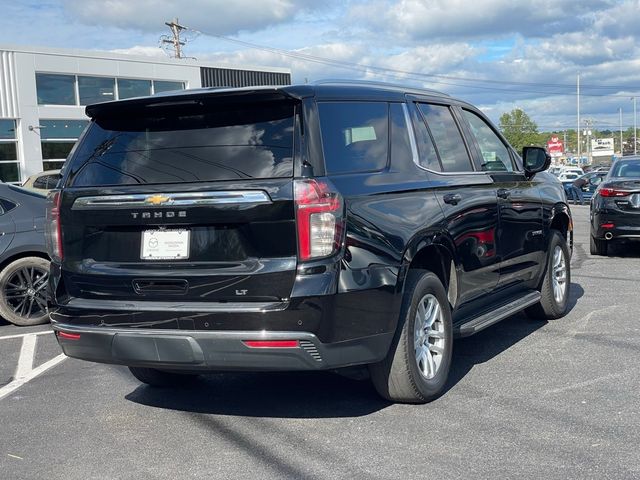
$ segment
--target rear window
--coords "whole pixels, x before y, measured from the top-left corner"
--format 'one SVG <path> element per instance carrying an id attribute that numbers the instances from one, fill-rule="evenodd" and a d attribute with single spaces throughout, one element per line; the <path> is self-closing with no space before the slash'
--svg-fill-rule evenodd
<path id="1" fill-rule="evenodd" d="M 91 124 L 72 157 L 71 163 L 70 186 L 99 186 L 110 185 L 176 183 L 261 178 L 292 177 L 293 170 L 294 104 L 284 103 L 278 104 L 249 104 L 202 108 L 152 108 L 153 115 L 129 113 L 107 118 L 97 118 Z"/>
<path id="2" fill-rule="evenodd" d="M 324 102 L 318 104 L 326 169 L 329 174 L 364 172 L 380 170 L 386 167 L 388 158 L 388 140 L 389 136 L 388 103 L 350 102 Z"/>
<path id="3" fill-rule="evenodd" d="M 609 176 L 612 177 L 633 177 L 640 178 L 640 161 L 619 161 L 614 163 Z"/>

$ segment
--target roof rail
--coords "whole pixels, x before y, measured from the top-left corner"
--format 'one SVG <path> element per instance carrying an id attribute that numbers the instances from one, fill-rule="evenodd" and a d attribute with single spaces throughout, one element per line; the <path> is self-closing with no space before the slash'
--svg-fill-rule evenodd
<path id="1" fill-rule="evenodd" d="M 394 83 L 378 81 L 366 80 L 342 79 L 323 79 L 310 82 L 313 85 L 350 85 L 355 86 L 359 85 L 364 86 L 375 86 L 383 88 L 389 88 L 403 90 L 409 92 L 414 91 L 414 92 L 435 94 L 449 97 L 449 95 L 443 92 L 433 89 L 417 87 L 412 87 Z"/>

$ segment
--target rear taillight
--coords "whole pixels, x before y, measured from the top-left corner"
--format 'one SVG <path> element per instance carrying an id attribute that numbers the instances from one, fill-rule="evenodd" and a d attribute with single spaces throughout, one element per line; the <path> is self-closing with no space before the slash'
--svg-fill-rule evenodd
<path id="1" fill-rule="evenodd" d="M 58 331 L 57 334 L 58 338 L 60 338 L 70 340 L 80 340 L 81 336 L 81 334 L 73 333 L 69 333 L 61 331 Z"/>
<path id="2" fill-rule="evenodd" d="M 301 261 L 330 256 L 339 250 L 341 244 L 343 228 L 343 204 L 342 197 L 327 179 L 311 179 L 309 180 L 295 180 L 294 187 L 298 241 L 298 253 Z"/>
<path id="3" fill-rule="evenodd" d="M 51 259 L 57 262 L 61 262 L 63 258 L 62 235 L 61 229 L 60 214 L 61 192 L 57 190 L 53 190 L 48 194 L 47 201 L 46 215 L 45 232 L 45 236 L 48 253 Z"/>
<path id="4" fill-rule="evenodd" d="M 605 197 L 623 197 L 627 196 L 631 194 L 632 193 L 628 191 L 618 190 L 614 188 L 608 188 L 604 187 L 599 189 L 599 192 L 600 196 Z"/>

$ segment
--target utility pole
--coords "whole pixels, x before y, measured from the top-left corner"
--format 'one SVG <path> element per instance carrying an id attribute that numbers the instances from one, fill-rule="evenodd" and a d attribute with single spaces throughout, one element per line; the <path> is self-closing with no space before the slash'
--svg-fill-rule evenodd
<path id="1" fill-rule="evenodd" d="M 183 58 L 182 55 L 181 47 L 185 45 L 185 42 L 180 40 L 180 32 L 187 28 L 181 25 L 180 25 L 177 17 L 171 22 L 165 22 L 165 25 L 171 29 L 172 35 L 173 38 L 168 38 L 160 40 L 163 43 L 168 43 L 173 45 L 174 50 L 175 54 L 175 58 Z"/>

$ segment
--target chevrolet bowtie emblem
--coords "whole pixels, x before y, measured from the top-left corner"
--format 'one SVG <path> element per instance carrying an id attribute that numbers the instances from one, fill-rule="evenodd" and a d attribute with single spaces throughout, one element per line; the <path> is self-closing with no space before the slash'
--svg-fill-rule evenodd
<path id="1" fill-rule="evenodd" d="M 161 195 L 155 195 L 148 197 L 145 199 L 145 203 L 148 204 L 155 205 L 159 205 L 167 203 L 173 200 L 169 197 L 168 197 Z"/>

